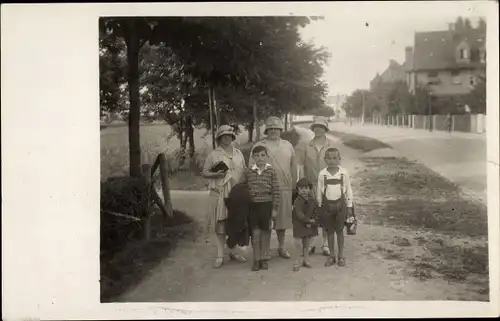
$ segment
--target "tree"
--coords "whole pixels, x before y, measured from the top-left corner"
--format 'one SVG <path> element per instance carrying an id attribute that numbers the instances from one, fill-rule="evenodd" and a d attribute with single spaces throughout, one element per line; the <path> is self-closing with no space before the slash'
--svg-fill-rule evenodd
<path id="1" fill-rule="evenodd" d="M 280 115 L 294 109 L 314 108 L 322 104 L 326 85 L 318 80 L 323 71 L 322 66 L 326 56 L 322 51 L 301 43 L 298 29 L 311 21 L 305 17 L 233 17 L 221 18 L 174 17 L 170 18 L 104 18 L 100 20 L 100 30 L 124 39 L 126 45 L 127 69 L 127 78 L 130 106 L 129 121 L 130 176 L 140 176 L 140 147 L 139 132 L 141 73 L 147 72 L 146 68 L 140 69 L 140 50 L 149 41 L 151 47 L 167 47 L 170 52 L 155 52 L 153 61 L 143 63 L 151 68 L 155 59 L 166 59 L 169 63 L 159 65 L 141 81 L 146 86 L 145 101 L 163 110 L 163 115 L 171 122 L 190 125 L 184 128 L 190 129 L 195 123 L 204 124 L 208 116 L 205 89 L 216 92 L 221 113 L 233 109 L 227 101 L 249 99 L 259 101 L 259 113 Z M 245 110 L 233 113 L 237 118 L 244 119 L 248 112 L 248 104 L 242 104 Z M 153 78 L 159 80 L 163 77 L 172 77 L 160 86 L 154 84 Z"/>
<path id="2" fill-rule="evenodd" d="M 486 114 L 487 109 L 486 108 L 486 75 L 478 76 L 478 82 L 475 86 L 473 90 L 467 95 L 465 101 L 469 106 L 471 110 L 471 113 L 477 113 Z"/>
<path id="3" fill-rule="evenodd" d="M 139 127 L 140 123 L 140 104 L 139 81 L 139 55 L 141 47 L 145 44 L 151 31 L 150 27 L 145 18 L 100 18 L 99 23 L 100 32 L 107 34 L 111 37 L 121 38 L 125 41 L 126 47 L 126 57 L 127 61 L 126 76 L 128 87 L 130 105 L 128 118 L 129 122 L 129 143 L 130 173 L 131 177 L 141 177 L 141 161 L 140 132 Z"/>
<path id="4" fill-rule="evenodd" d="M 100 48 L 99 53 L 99 59 L 100 77 L 99 81 L 100 85 L 100 103 L 102 111 L 113 112 L 123 109 L 122 102 L 123 94 L 122 87 L 126 82 L 125 75 L 126 61 L 125 44 L 122 39 L 111 33 L 106 32 L 106 30 L 100 30 L 99 44 Z"/>
<path id="5" fill-rule="evenodd" d="M 482 17 L 480 17 L 478 23 L 478 29 L 486 31 L 486 20 Z"/>
<path id="6" fill-rule="evenodd" d="M 465 20 L 461 17 L 459 17 L 456 19 L 455 26 L 456 30 L 459 31 L 463 30 L 465 26 L 464 21 Z"/>
<path id="7" fill-rule="evenodd" d="M 464 22 L 463 24 L 465 29 L 472 29 L 471 23 L 470 19 L 466 18 L 465 20 L 464 18 Z"/>
<path id="8" fill-rule="evenodd" d="M 368 91 L 366 90 L 356 90 L 349 96 L 347 98 L 343 106 L 347 116 L 350 117 L 359 117 L 362 115 L 363 109 L 363 94 L 367 95 Z"/>

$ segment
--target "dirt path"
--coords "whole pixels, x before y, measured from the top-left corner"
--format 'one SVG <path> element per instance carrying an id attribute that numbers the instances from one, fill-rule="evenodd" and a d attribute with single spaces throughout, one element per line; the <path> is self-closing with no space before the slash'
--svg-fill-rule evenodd
<path id="1" fill-rule="evenodd" d="M 293 261 L 275 257 L 270 262 L 270 269 L 266 271 L 250 272 L 251 249 L 246 249 L 249 263 L 240 263 L 228 262 L 219 270 L 212 268 L 215 252 L 214 241 L 202 233 L 196 239 L 183 241 L 170 257 L 165 259 L 142 283 L 117 300 L 121 302 L 137 302 L 264 301 L 281 301 L 390 300 L 477 300 L 482 299 L 470 283 L 452 283 L 438 277 L 427 281 L 411 276 L 416 270 L 404 261 L 386 259 L 380 252 L 381 245 L 389 245 L 396 235 L 404 238 L 413 239 L 417 237 L 417 232 L 410 230 L 405 231 L 384 226 L 366 225 L 361 222 L 359 235 L 346 237 L 345 253 L 348 267 L 324 267 L 325 258 L 317 253 L 311 257 L 312 269 L 303 269 L 297 273 L 292 271 Z M 189 193 L 183 192 L 172 195 L 175 208 L 188 212 L 203 226 L 205 222 L 206 193 L 200 192 Z M 344 165 L 352 172 L 355 180 L 356 174 L 362 167 L 358 152 L 339 144 L 344 160 Z M 287 241 L 289 249 L 293 249 L 291 233 L 289 231 Z M 278 243 L 274 234 L 270 246 L 275 249 Z M 418 247 L 408 248 L 418 256 Z M 302 135 L 309 135 L 301 130 Z"/>

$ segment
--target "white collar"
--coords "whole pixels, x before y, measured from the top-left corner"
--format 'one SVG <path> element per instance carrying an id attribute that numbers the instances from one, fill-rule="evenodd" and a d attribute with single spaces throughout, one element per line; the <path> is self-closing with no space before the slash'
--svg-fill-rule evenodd
<path id="1" fill-rule="evenodd" d="M 266 163 L 264 168 L 263 171 L 269 168 L 273 168 L 272 167 L 269 163 Z M 260 171 L 259 167 L 255 164 L 252 166 L 252 170 L 255 170 Z"/>
<path id="2" fill-rule="evenodd" d="M 327 167 L 324 168 L 320 173 L 320 175 L 324 175 L 335 176 L 340 174 L 344 174 L 344 170 L 342 166 L 338 165 L 340 166 L 338 166 L 339 168 L 338 172 L 334 175 L 333 175 L 329 172 Z"/>

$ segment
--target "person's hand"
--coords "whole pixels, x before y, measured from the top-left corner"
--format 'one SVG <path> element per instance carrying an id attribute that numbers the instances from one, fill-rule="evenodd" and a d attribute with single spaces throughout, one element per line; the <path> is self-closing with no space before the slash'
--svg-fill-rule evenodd
<path id="1" fill-rule="evenodd" d="M 222 170 L 218 170 L 220 171 L 214 173 L 214 177 L 218 178 L 222 178 L 226 176 L 226 171 Z"/>
<path id="2" fill-rule="evenodd" d="M 306 226 L 305 224 L 306 228 L 311 228 L 311 224 L 306 224 Z"/>
<path id="3" fill-rule="evenodd" d="M 278 215 L 278 211 L 274 209 L 272 210 L 272 214 L 271 216 L 272 220 L 276 220 L 276 219 Z"/>

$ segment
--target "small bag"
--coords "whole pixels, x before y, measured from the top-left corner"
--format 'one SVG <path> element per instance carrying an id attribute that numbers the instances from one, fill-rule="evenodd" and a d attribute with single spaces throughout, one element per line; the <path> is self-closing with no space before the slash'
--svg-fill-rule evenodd
<path id="1" fill-rule="evenodd" d="M 226 172 L 230 169 L 229 168 L 223 161 L 220 161 L 215 164 L 214 164 L 210 170 L 210 172 L 216 173 L 217 172 L 222 171 Z"/>
<path id="2" fill-rule="evenodd" d="M 353 205 L 350 209 L 351 213 L 349 213 L 349 208 L 346 207 L 346 222 L 345 220 L 346 231 L 348 235 L 356 235 L 357 231 L 358 222 L 357 221 L 355 213 L 354 204 Z M 343 202 L 345 202 L 345 197 L 343 187 L 343 175 L 341 175 L 341 190 Z"/>
<path id="3" fill-rule="evenodd" d="M 346 222 L 345 223 L 348 236 L 349 235 L 356 235 L 357 231 L 358 222 L 355 216 L 354 204 L 353 207 L 351 209 L 352 212 L 350 216 L 346 218 Z"/>

